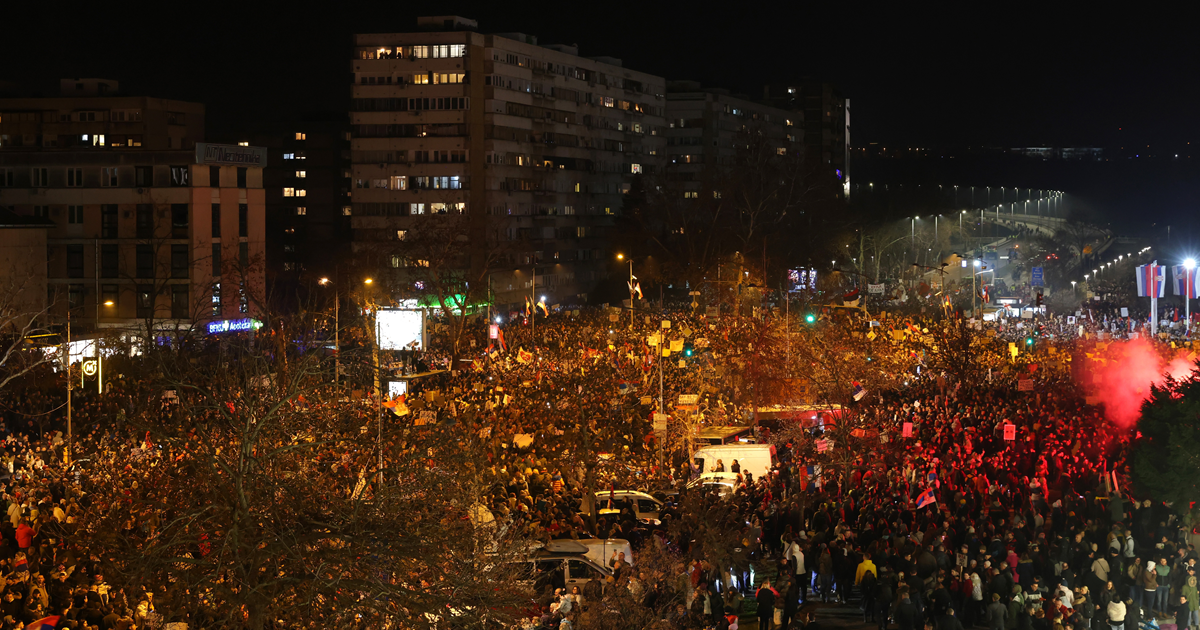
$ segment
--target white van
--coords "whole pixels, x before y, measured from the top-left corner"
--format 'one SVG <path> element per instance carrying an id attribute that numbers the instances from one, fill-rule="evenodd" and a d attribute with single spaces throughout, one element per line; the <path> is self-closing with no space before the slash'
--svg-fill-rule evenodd
<path id="1" fill-rule="evenodd" d="M 584 555 L 589 560 L 612 571 L 610 561 L 616 553 L 624 553 L 625 561 L 632 566 L 634 562 L 631 546 L 628 540 L 624 539 L 608 538 L 610 539 L 580 539 L 574 540 L 589 549 Z"/>
<path id="2" fill-rule="evenodd" d="M 631 508 L 636 518 L 657 521 L 663 506 L 662 502 L 647 493 L 630 490 L 615 490 L 613 491 L 599 491 L 595 493 L 597 515 L 602 516 L 612 514 L 618 514 L 626 507 Z"/>
<path id="3" fill-rule="evenodd" d="M 742 473 L 750 472 L 756 480 L 761 478 L 771 470 L 776 462 L 775 449 L 774 445 L 756 444 L 727 444 L 706 446 L 696 451 L 692 458 L 701 473 L 719 472 L 714 469 L 720 459 L 724 467 L 724 472 L 732 472 L 731 468 L 734 461 L 738 462 Z"/>
<path id="4" fill-rule="evenodd" d="M 583 587 L 594 576 L 602 582 L 608 577 L 612 575 L 612 571 L 606 567 L 604 562 L 595 562 L 588 556 L 590 549 L 579 541 L 575 540 L 560 539 L 551 541 L 541 548 L 532 552 L 526 561 L 520 562 L 520 575 L 517 579 L 537 589 L 539 595 L 547 585 L 557 588 Z"/>

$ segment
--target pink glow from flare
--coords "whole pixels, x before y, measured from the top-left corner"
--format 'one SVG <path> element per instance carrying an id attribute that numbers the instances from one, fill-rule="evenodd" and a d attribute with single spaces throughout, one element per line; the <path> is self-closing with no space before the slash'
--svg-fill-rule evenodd
<path id="1" fill-rule="evenodd" d="M 1088 362 L 1094 373 L 1092 392 L 1104 405 L 1108 418 L 1124 429 L 1130 427 L 1138 420 L 1142 403 L 1149 398 L 1151 385 L 1163 385 L 1167 375 L 1175 379 L 1187 378 L 1195 367 L 1186 357 L 1186 352 L 1174 350 L 1171 355 L 1163 356 L 1157 347 L 1145 339 L 1111 343 L 1106 350 L 1099 354 L 1108 360 L 1103 363 L 1093 360 Z"/>

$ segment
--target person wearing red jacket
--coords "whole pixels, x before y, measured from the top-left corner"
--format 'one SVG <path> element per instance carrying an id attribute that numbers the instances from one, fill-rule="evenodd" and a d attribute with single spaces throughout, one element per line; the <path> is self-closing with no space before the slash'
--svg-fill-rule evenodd
<path id="1" fill-rule="evenodd" d="M 30 527 L 25 519 L 22 519 L 16 530 L 16 538 L 19 548 L 23 551 L 28 551 L 32 544 L 35 533 L 34 529 Z"/>

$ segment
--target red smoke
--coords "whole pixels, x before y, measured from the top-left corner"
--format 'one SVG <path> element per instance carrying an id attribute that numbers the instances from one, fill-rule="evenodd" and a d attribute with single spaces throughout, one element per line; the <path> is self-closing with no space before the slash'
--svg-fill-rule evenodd
<path id="1" fill-rule="evenodd" d="M 1163 385 L 1167 375 L 1176 379 L 1186 378 L 1196 367 L 1185 352 L 1154 344 L 1143 338 L 1129 341 L 1113 342 L 1104 350 L 1093 352 L 1093 358 L 1085 365 L 1094 375 L 1091 391 L 1094 397 L 1104 404 L 1107 416 L 1122 428 L 1129 428 L 1138 420 L 1142 403 L 1149 397 L 1151 385 Z"/>

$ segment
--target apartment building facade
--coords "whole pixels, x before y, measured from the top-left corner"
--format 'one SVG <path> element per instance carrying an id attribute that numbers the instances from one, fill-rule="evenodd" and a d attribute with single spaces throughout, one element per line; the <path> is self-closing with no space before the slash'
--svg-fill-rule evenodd
<path id="1" fill-rule="evenodd" d="M 836 85 L 827 82 L 803 81 L 794 83 L 769 85 L 764 88 L 764 101 L 774 106 L 791 111 L 802 113 L 805 121 L 805 135 L 806 153 L 812 161 L 823 165 L 842 181 L 843 196 L 848 196 L 850 184 L 850 102 Z"/>
<path id="2" fill-rule="evenodd" d="M 693 81 L 673 81 L 668 84 L 667 101 L 667 143 L 665 167 L 672 181 L 679 182 L 684 197 L 696 199 L 720 193 L 721 179 L 740 149 L 745 149 L 750 142 L 763 142 L 766 148 L 780 155 L 804 152 L 803 114 L 772 107 L 730 94 L 728 90 L 702 87 Z"/>
<path id="3" fill-rule="evenodd" d="M 339 266 L 349 259 L 350 227 L 352 208 L 350 198 L 350 146 L 348 121 L 344 118 L 338 120 L 309 119 L 269 124 L 246 136 L 251 145 L 266 147 L 269 165 L 264 169 L 263 182 L 266 201 L 267 280 L 286 292 L 309 279 L 334 276 Z"/>
<path id="4" fill-rule="evenodd" d="M 616 58 L 581 58 L 573 46 L 538 46 L 536 38 L 518 33 L 487 35 L 476 32 L 474 21 L 452 17 L 419 19 L 422 32 L 355 36 L 351 121 L 352 221 L 355 256 L 373 256 L 402 275 L 405 267 L 423 263 L 405 257 L 403 242 L 413 230 L 435 229 L 439 219 L 459 214 L 470 226 L 470 242 L 464 246 L 463 266 L 477 269 L 488 259 L 488 279 L 497 304 L 521 303 L 526 295 L 546 296 L 547 302 L 579 303 L 610 264 L 606 238 L 634 176 L 654 170 L 662 161 L 666 144 L 665 79 L 624 68 Z"/>
<path id="5" fill-rule="evenodd" d="M 265 209 L 262 182 L 266 151 L 257 147 L 204 144 L 204 107 L 197 103 L 118 95 L 115 81 L 104 93 L 80 94 L 86 84 L 72 79 L 67 97 L 0 99 L 0 204 L 20 216 L 51 221 L 46 240 L 47 300 L 52 312 L 64 316 L 68 306 L 77 329 L 130 328 L 170 330 L 195 326 L 214 320 L 254 317 L 263 288 L 264 232 Z"/>

